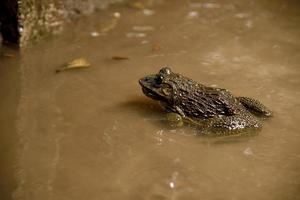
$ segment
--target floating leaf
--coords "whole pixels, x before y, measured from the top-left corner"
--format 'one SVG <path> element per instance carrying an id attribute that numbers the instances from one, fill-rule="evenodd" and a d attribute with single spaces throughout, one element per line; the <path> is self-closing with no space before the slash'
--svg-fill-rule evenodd
<path id="1" fill-rule="evenodd" d="M 158 43 L 156 43 L 152 45 L 152 50 L 153 52 L 157 52 L 161 50 L 161 45 Z"/>
<path id="2" fill-rule="evenodd" d="M 77 69 L 86 68 L 90 67 L 90 63 L 84 58 L 77 58 L 79 59 L 75 59 L 70 62 L 62 67 L 56 70 L 56 73 L 58 73 L 65 70 L 73 69 Z"/>
<path id="3" fill-rule="evenodd" d="M 15 56 L 15 55 L 10 53 L 0 52 L 0 57 L 14 58 Z"/>
<path id="4" fill-rule="evenodd" d="M 128 60 L 129 58 L 130 57 L 120 56 L 113 56 L 112 59 L 115 60 Z"/>
<path id="5" fill-rule="evenodd" d="M 106 33 L 112 30 L 116 27 L 117 23 L 118 23 L 119 17 L 113 17 L 113 18 L 109 20 L 105 23 L 101 29 L 102 34 L 103 33 Z"/>

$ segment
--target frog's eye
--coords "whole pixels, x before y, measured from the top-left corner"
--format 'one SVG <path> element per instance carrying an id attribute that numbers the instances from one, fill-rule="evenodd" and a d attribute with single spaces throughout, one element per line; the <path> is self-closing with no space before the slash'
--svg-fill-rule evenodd
<path id="1" fill-rule="evenodd" d="M 161 75 L 157 75 L 155 80 L 157 85 L 160 85 L 163 81 L 164 77 Z"/>
<path id="2" fill-rule="evenodd" d="M 162 68 L 159 72 L 159 74 L 161 74 L 170 75 L 171 73 L 171 69 L 167 67 Z"/>

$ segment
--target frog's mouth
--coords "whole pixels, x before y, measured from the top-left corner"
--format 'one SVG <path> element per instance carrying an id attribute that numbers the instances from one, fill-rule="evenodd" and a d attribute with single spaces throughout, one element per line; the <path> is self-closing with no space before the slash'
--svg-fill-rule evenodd
<path id="1" fill-rule="evenodd" d="M 147 76 L 139 80 L 139 84 L 141 85 L 143 93 L 148 97 L 149 97 L 155 100 L 163 100 L 163 95 L 162 97 L 159 93 L 159 89 L 161 88 L 157 88 L 157 86 L 155 84 L 155 75 L 149 75 L 151 76 Z"/>
<path id="2" fill-rule="evenodd" d="M 161 96 L 160 96 L 156 93 L 149 89 L 142 86 L 142 90 L 145 95 L 155 100 L 161 100 Z"/>

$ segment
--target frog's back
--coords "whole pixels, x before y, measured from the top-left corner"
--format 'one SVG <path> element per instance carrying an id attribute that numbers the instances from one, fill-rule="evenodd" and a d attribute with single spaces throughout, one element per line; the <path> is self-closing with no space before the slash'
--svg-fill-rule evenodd
<path id="1" fill-rule="evenodd" d="M 175 103 L 182 110 L 183 110 L 186 116 L 198 118 L 211 118 L 218 115 L 223 115 L 230 116 L 238 113 L 242 109 L 240 104 L 234 96 L 228 91 L 224 89 L 218 88 L 208 87 L 196 83 L 193 87 L 189 87 L 188 90 L 185 88 L 179 87 L 178 96 Z"/>

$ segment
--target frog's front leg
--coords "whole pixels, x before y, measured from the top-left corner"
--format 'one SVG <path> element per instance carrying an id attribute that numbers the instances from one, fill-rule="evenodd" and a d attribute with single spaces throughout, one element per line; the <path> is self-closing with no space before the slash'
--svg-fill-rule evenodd
<path id="1" fill-rule="evenodd" d="M 191 118 L 187 117 L 186 116 L 182 110 L 177 106 L 176 105 L 174 111 L 171 111 L 171 109 L 167 109 L 168 112 L 166 118 L 168 122 L 169 122 L 171 126 L 175 126 L 177 127 L 181 126 L 185 123 L 187 123 L 187 124 L 199 127 L 204 127 L 204 123 L 201 123 L 201 122 L 197 120 L 197 121 Z"/>
<path id="2" fill-rule="evenodd" d="M 177 113 L 173 112 L 168 112 L 166 115 L 166 119 L 170 125 L 170 126 L 175 127 L 181 127 L 183 124 L 183 119 L 181 115 Z"/>
<path id="3" fill-rule="evenodd" d="M 189 120 L 184 113 L 178 106 L 174 106 L 173 108 L 167 107 L 166 106 L 166 111 L 168 112 L 166 116 L 167 121 L 168 121 L 171 126 L 179 127 L 183 125 L 185 121 L 186 122 L 189 121 Z"/>
<path id="4" fill-rule="evenodd" d="M 184 121 L 184 120 L 186 117 L 184 113 L 178 106 L 174 106 L 173 109 L 169 107 L 166 107 L 167 113 L 168 111 L 166 118 L 168 122 L 169 122 L 171 126 L 174 126 L 179 127 L 183 125 Z"/>

